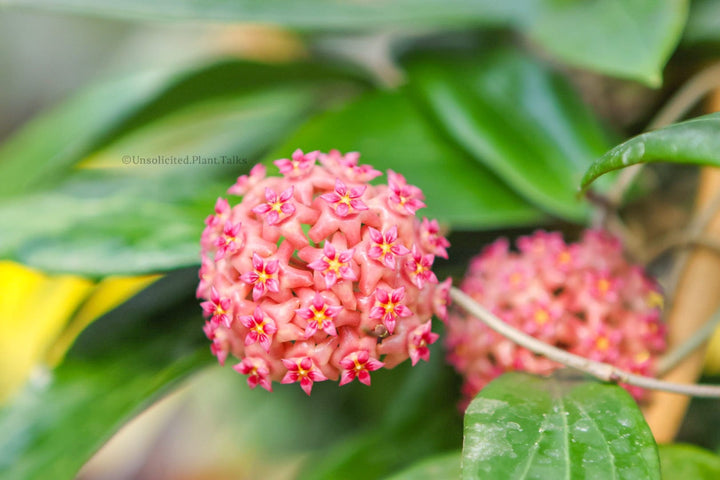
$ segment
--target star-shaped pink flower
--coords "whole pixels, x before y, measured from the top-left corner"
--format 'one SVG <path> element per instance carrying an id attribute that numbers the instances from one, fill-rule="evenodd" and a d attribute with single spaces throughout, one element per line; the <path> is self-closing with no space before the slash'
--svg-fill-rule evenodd
<path id="1" fill-rule="evenodd" d="M 292 159 L 282 159 L 274 161 L 274 163 L 279 169 L 282 174 L 289 178 L 298 178 L 303 176 L 310 172 L 314 165 L 320 153 L 319 151 L 315 151 L 304 154 L 301 149 L 296 149 L 292 155 Z"/>
<path id="2" fill-rule="evenodd" d="M 288 371 L 280 382 L 284 384 L 293 383 L 300 381 L 301 387 L 306 394 L 310 396 L 314 382 L 328 380 L 317 367 L 311 358 L 305 357 L 281 359 Z"/>
<path id="3" fill-rule="evenodd" d="M 295 205 L 291 201 L 293 195 L 294 187 L 292 186 L 285 190 L 278 196 L 276 192 L 269 188 L 265 188 L 265 194 L 266 202 L 258 205 L 251 210 L 258 215 L 265 215 L 265 219 L 269 225 L 275 225 L 293 215 L 296 209 Z"/>
<path id="4" fill-rule="evenodd" d="M 380 288 L 377 289 L 375 306 L 370 311 L 369 318 L 374 319 L 381 319 L 388 331 L 392 334 L 394 331 L 397 317 L 407 317 L 413 314 L 407 306 L 401 303 L 405 296 L 405 286 L 390 291 Z"/>
<path id="5" fill-rule="evenodd" d="M 373 243 L 368 252 L 369 257 L 382 262 L 390 269 L 395 270 L 396 264 L 395 257 L 409 254 L 410 250 L 398 242 L 398 231 L 397 226 L 393 225 L 390 229 L 383 234 L 375 228 L 369 227 L 368 232 Z"/>
<path id="6" fill-rule="evenodd" d="M 368 350 L 361 350 L 346 355 L 340 363 L 343 370 L 341 377 L 340 386 L 349 383 L 356 378 L 362 383 L 369 386 L 371 385 L 371 380 L 369 372 L 378 370 L 384 366 L 384 363 L 370 357 Z"/>
<path id="7" fill-rule="evenodd" d="M 216 240 L 215 245 L 217 249 L 215 257 L 215 261 L 219 261 L 229 254 L 234 254 L 242 248 L 241 227 L 241 223 L 232 224 L 231 222 L 227 222 L 223 229 L 223 233 Z"/>
<path id="8" fill-rule="evenodd" d="M 336 306 L 328 305 L 324 297 L 316 293 L 310 306 L 306 308 L 296 310 L 296 313 L 302 318 L 308 321 L 305 331 L 305 337 L 310 338 L 319 330 L 323 330 L 329 335 L 336 336 L 337 332 L 333 320 L 338 314 L 342 310 L 342 306 Z"/>
<path id="9" fill-rule="evenodd" d="M 253 301 L 257 302 L 261 297 L 269 291 L 275 293 L 279 292 L 279 283 L 278 278 L 279 264 L 279 260 L 271 260 L 265 263 L 265 260 L 254 252 L 252 260 L 254 271 L 244 273 L 240 276 L 240 280 L 250 285 L 253 285 Z"/>
<path id="10" fill-rule="evenodd" d="M 429 321 L 415 328 L 408 336 L 408 349 L 413 367 L 421 359 L 429 362 L 429 356 L 430 354 L 428 346 L 433 343 L 439 338 L 438 334 L 431 332 L 431 322 Z"/>
<path id="11" fill-rule="evenodd" d="M 349 214 L 356 213 L 360 211 L 368 210 L 367 205 L 360 199 L 367 188 L 367 184 L 362 186 L 349 189 L 341 180 L 336 178 L 335 183 L 335 191 L 333 192 L 320 195 L 321 198 L 334 206 L 334 210 L 337 215 L 341 217 L 345 217 Z"/>
<path id="12" fill-rule="evenodd" d="M 350 265 L 354 252 L 354 249 L 347 250 L 341 253 L 337 252 L 334 246 L 327 240 L 323 248 L 324 256 L 308 264 L 309 268 L 320 272 L 325 280 L 327 289 L 330 289 L 340 279 L 353 280 L 357 280 L 357 276 Z"/>
<path id="13" fill-rule="evenodd" d="M 214 209 L 216 215 L 209 215 L 205 220 L 205 224 L 209 227 L 214 227 L 223 224 L 229 216 L 231 210 L 229 204 L 228 200 L 221 197 L 219 197 L 216 202 Z"/>
<path id="14" fill-rule="evenodd" d="M 433 254 L 424 254 L 413 245 L 412 257 L 406 264 L 406 271 L 410 279 L 417 287 L 422 289 L 426 282 L 434 283 L 438 283 L 438 279 L 431 269 L 433 264 L 434 258 Z"/>
<path id="15" fill-rule="evenodd" d="M 231 326 L 232 318 L 228 314 L 231 304 L 231 300 L 228 298 L 222 298 L 214 286 L 211 289 L 211 300 L 209 301 L 202 302 L 201 305 L 205 317 L 211 317 L 211 323 L 213 327 L 221 324 L 228 328 Z"/>
<path id="16" fill-rule="evenodd" d="M 421 224 L 420 229 L 421 240 L 424 246 L 435 255 L 447 259 L 448 256 L 446 248 L 450 246 L 450 242 L 440 234 L 439 226 L 437 220 L 433 220 L 431 221 L 424 217 Z"/>
<path id="17" fill-rule="evenodd" d="M 390 205 L 394 207 L 397 211 L 410 215 L 414 215 L 418 209 L 425 207 L 422 192 L 419 188 L 412 185 L 407 184 L 405 178 L 389 169 L 388 173 L 389 187 L 389 199 Z"/>
<path id="18" fill-rule="evenodd" d="M 255 343 L 259 343 L 265 351 L 270 351 L 271 337 L 278 330 L 273 320 L 266 316 L 260 307 L 256 307 L 254 311 L 253 315 L 240 316 L 239 319 L 242 325 L 249 329 L 245 339 L 245 345 L 251 345 Z"/>
<path id="19" fill-rule="evenodd" d="M 271 381 L 269 377 L 270 372 L 268 364 L 264 359 L 257 357 L 245 357 L 241 362 L 233 366 L 233 369 L 239 373 L 244 375 L 248 375 L 247 382 L 250 388 L 253 389 L 258 385 L 270 392 L 272 392 L 272 388 Z"/>

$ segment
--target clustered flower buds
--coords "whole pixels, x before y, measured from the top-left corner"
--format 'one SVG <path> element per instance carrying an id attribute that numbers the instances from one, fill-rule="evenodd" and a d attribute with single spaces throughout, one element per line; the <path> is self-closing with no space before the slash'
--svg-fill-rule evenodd
<path id="1" fill-rule="evenodd" d="M 518 252 L 510 252 L 507 239 L 498 239 L 473 260 L 460 288 L 507 323 L 547 343 L 593 360 L 610 363 L 622 369 L 645 375 L 652 375 L 656 358 L 665 350 L 665 330 L 660 318 L 662 299 L 658 286 L 637 266 L 631 265 L 624 259 L 620 242 L 605 232 L 587 230 L 579 243 L 566 244 L 560 233 L 537 232 L 517 240 Z M 479 320 L 458 310 L 450 313 L 447 323 L 446 346 L 448 350 L 448 360 L 464 378 L 463 393 L 467 402 L 487 383 L 506 371 L 520 370 L 546 375 L 561 365 L 535 354 L 492 331 Z M 626 386 L 636 399 L 641 399 L 643 391 L 636 387 Z"/>
<path id="2" fill-rule="evenodd" d="M 356 379 L 369 386 L 371 372 L 384 367 L 391 368 L 410 357 L 413 365 L 429 356 L 428 346 L 439 338 L 431 329 L 432 312 L 445 320 L 449 280 L 440 284 L 431 269 L 435 256 L 447 257 L 448 241 L 441 235 L 436 220 L 418 219 L 414 213 L 424 206 L 422 190 L 407 183 L 403 176 L 388 170 L 388 185 L 372 185 L 367 182 L 382 174 L 368 165 L 358 165 L 359 154 L 334 151 L 328 153 L 294 151 L 292 158 L 275 161 L 283 177 L 266 177 L 266 167 L 258 164 L 227 191 L 244 199 L 232 208 L 226 199 L 217 200 L 214 215 L 209 216 L 201 239 L 202 261 L 198 291 L 206 321 L 204 331 L 212 342 L 211 349 L 222 365 L 230 353 L 241 361 L 233 368 L 247 377 L 248 385 L 272 390 L 272 382 L 297 383 L 310 395 L 314 382 L 332 379 L 343 385 Z"/>

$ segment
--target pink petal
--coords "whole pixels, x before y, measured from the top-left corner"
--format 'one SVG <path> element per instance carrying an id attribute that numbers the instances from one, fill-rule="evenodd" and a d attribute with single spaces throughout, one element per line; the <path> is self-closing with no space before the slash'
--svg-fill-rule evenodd
<path id="1" fill-rule="evenodd" d="M 404 246 L 400 244 L 397 244 L 392 246 L 391 250 L 395 255 L 402 256 L 406 255 L 410 253 L 410 250 Z"/>
<path id="2" fill-rule="evenodd" d="M 345 367 L 344 365 L 342 366 L 347 369 L 343 371 L 343 372 L 341 376 L 341 380 L 339 384 L 341 386 L 351 382 L 355 378 L 355 374 L 354 370 L 348 370 L 348 369 L 353 367 Z"/>
<path id="3" fill-rule="evenodd" d="M 330 242 L 326 242 L 323 247 L 323 251 L 325 255 L 328 259 L 332 259 L 336 256 L 336 251 L 334 247 Z"/>
<path id="4" fill-rule="evenodd" d="M 285 203 L 280 206 L 281 210 L 285 215 L 289 216 L 293 214 L 295 212 L 296 208 L 292 203 Z"/>
<path id="5" fill-rule="evenodd" d="M 268 203 L 276 203 L 277 201 L 277 195 L 273 190 L 266 186 L 265 191 L 265 197 Z"/>
<path id="6" fill-rule="evenodd" d="M 263 259 L 257 253 L 253 253 L 252 261 L 253 267 L 256 271 L 263 271 L 264 263 Z"/>
<path id="7" fill-rule="evenodd" d="M 371 382 L 370 375 L 367 370 L 361 370 L 358 375 L 358 378 L 360 382 L 366 385 L 370 386 Z"/>
<path id="8" fill-rule="evenodd" d="M 339 272 L 342 278 L 343 278 L 347 280 L 357 280 L 357 276 L 353 270 L 349 267 L 348 266 L 344 266 L 339 268 Z"/>
<path id="9" fill-rule="evenodd" d="M 369 236 L 373 242 L 380 244 L 384 243 L 383 238 L 383 236 L 380 231 L 372 227 L 368 227 Z"/>
<path id="10" fill-rule="evenodd" d="M 339 202 L 342 198 L 340 196 L 333 192 L 334 193 L 328 193 L 320 195 L 320 198 L 332 204 Z"/>
<path id="11" fill-rule="evenodd" d="M 336 284 L 337 280 L 337 276 L 334 272 L 330 271 L 325 274 L 325 276 L 326 288 L 329 289 Z"/>
<path id="12" fill-rule="evenodd" d="M 347 216 L 349 212 L 349 206 L 343 203 L 339 203 L 336 208 L 335 212 L 338 216 L 343 217 Z"/>
<path id="13" fill-rule="evenodd" d="M 268 279 L 265 283 L 266 286 L 268 291 L 278 293 L 279 291 L 279 283 L 277 279 L 271 278 L 272 279 Z"/>
<path id="14" fill-rule="evenodd" d="M 386 242 L 391 244 L 395 242 L 397 240 L 398 236 L 398 229 L 396 225 L 393 225 L 385 234 L 385 240 Z"/>
<path id="15" fill-rule="evenodd" d="M 345 184 L 339 179 L 336 178 L 335 185 L 335 190 L 341 197 L 345 195 L 347 193 L 347 189 Z"/>
<path id="16" fill-rule="evenodd" d="M 364 193 L 367 188 L 367 185 L 362 185 L 364 186 L 356 187 L 351 189 L 349 195 L 352 198 L 356 198 L 360 197 Z"/>
<path id="17" fill-rule="evenodd" d="M 259 335 L 259 342 L 263 349 L 267 352 L 269 352 L 271 343 L 270 338 L 266 335 L 262 334 L 264 335 Z"/>
<path id="18" fill-rule="evenodd" d="M 260 215 L 264 214 L 271 210 L 271 206 L 267 203 L 262 203 L 252 209 L 253 212 Z"/>
<path id="19" fill-rule="evenodd" d="M 393 303 L 395 303 L 399 302 L 404 298 L 405 294 L 405 287 L 403 286 L 399 288 L 392 291 L 391 298 Z"/>
<path id="20" fill-rule="evenodd" d="M 304 335 L 306 339 L 308 339 L 314 335 L 317 331 L 317 322 L 313 321 L 309 322 L 305 329 Z"/>
<path id="21" fill-rule="evenodd" d="M 346 251 L 339 255 L 338 261 L 342 263 L 348 263 L 352 258 L 354 254 L 354 248 L 353 248 Z"/>
<path id="22" fill-rule="evenodd" d="M 378 302 L 382 304 L 386 304 L 390 301 L 390 297 L 387 291 L 383 289 L 378 289 L 376 293 L 376 298 Z"/>
<path id="23" fill-rule="evenodd" d="M 252 330 L 246 335 L 245 340 L 245 345 L 248 346 L 254 343 L 258 340 L 258 335 L 256 334 L 258 333 L 253 330 Z"/>
<path id="24" fill-rule="evenodd" d="M 407 317 L 412 315 L 412 314 L 411 310 L 406 306 L 401 304 L 395 307 L 395 312 L 398 316 L 403 317 Z"/>
<path id="25" fill-rule="evenodd" d="M 320 311 L 325 304 L 325 300 L 324 299 L 319 293 L 315 293 L 312 303 L 313 307 L 318 311 Z"/>
<path id="26" fill-rule="evenodd" d="M 383 317 L 385 313 L 384 307 L 376 306 L 371 309 L 369 314 L 369 318 L 374 319 L 378 319 Z"/>
<path id="27" fill-rule="evenodd" d="M 265 292 L 266 288 L 265 289 L 265 284 L 262 282 L 258 282 L 254 284 L 253 291 L 253 301 L 257 302 L 262 296 Z"/>
<path id="28" fill-rule="evenodd" d="M 325 270 L 328 266 L 327 262 L 322 259 L 318 259 L 306 265 L 311 269 L 314 270 Z"/>
<path id="29" fill-rule="evenodd" d="M 372 246 L 368 251 L 368 256 L 373 259 L 377 259 L 381 257 L 383 255 L 383 251 L 381 247 L 377 246 Z"/>
<path id="30" fill-rule="evenodd" d="M 306 377 L 303 377 L 300 382 L 301 387 L 303 390 L 307 395 L 311 395 L 312 385 L 313 387 L 313 382 L 310 378 Z"/>
<path id="31" fill-rule="evenodd" d="M 265 273 L 269 274 L 270 275 L 275 274 L 279 269 L 279 260 L 275 259 L 268 262 L 268 263 L 265 267 Z"/>
<path id="32" fill-rule="evenodd" d="M 280 203 L 281 202 L 286 202 L 291 199 L 293 194 L 294 188 L 294 186 L 291 186 L 291 187 L 282 192 L 279 198 Z"/>
<path id="33" fill-rule="evenodd" d="M 331 322 L 327 322 L 327 323 L 323 329 L 328 335 L 333 336 L 337 336 L 337 332 L 335 327 L 333 323 Z"/>
<path id="34" fill-rule="evenodd" d="M 281 359 L 281 360 L 285 367 L 291 371 L 297 371 L 297 364 L 295 360 L 293 359 Z M 284 380 L 283 383 L 285 383 Z"/>
<path id="35" fill-rule="evenodd" d="M 271 210 L 268 214 L 266 218 L 267 221 L 269 225 L 274 225 L 278 223 L 279 221 L 279 215 L 276 210 Z"/>
<path id="36" fill-rule="evenodd" d="M 302 318 L 306 320 L 312 319 L 314 315 L 312 311 L 308 308 L 302 308 L 304 309 L 299 309 L 295 310 L 296 314 L 300 316 Z"/>
<path id="37" fill-rule="evenodd" d="M 360 200 L 356 199 L 352 199 L 354 200 L 351 200 L 350 205 L 354 210 L 359 211 L 363 211 L 368 210 L 368 208 L 365 203 Z"/>

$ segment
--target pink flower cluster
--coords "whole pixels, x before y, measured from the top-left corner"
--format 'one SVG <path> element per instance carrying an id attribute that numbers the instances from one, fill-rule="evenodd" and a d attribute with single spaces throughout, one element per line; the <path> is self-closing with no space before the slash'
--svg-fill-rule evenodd
<path id="1" fill-rule="evenodd" d="M 436 220 L 418 219 L 414 213 L 424 206 L 422 190 L 407 183 L 403 176 L 388 170 L 388 185 L 372 185 L 367 182 L 382 174 L 368 165 L 358 165 L 358 153 L 294 151 L 292 158 L 274 161 L 283 177 L 266 177 L 266 167 L 258 164 L 227 191 L 244 199 L 233 207 L 223 197 L 217 200 L 214 215 L 209 216 L 201 239 L 202 261 L 198 291 L 206 321 L 204 331 L 212 342 L 211 349 L 222 365 L 230 354 L 241 360 L 233 368 L 246 376 L 251 389 L 258 385 L 270 391 L 274 380 L 283 383 L 299 382 L 303 390 L 310 395 L 314 382 L 339 379 L 341 386 L 356 379 L 369 386 L 371 372 L 384 367 L 391 368 L 410 357 L 413 365 L 429 358 L 428 346 L 439 337 L 430 331 L 433 312 L 445 320 L 449 280 L 440 284 L 431 269 L 435 256 L 447 257 L 448 241 L 441 235 Z"/>
<path id="2" fill-rule="evenodd" d="M 610 363 L 626 370 L 645 375 L 652 375 L 655 359 L 665 348 L 665 329 L 660 317 L 662 297 L 655 282 L 645 275 L 640 267 L 631 265 L 624 259 L 620 242 L 604 231 L 586 231 L 579 243 L 565 244 L 561 234 L 539 231 L 516 240 L 519 252 L 510 252 L 507 239 L 497 240 L 472 260 L 461 289 L 510 325 L 557 347 L 594 360 Z M 546 375 L 560 366 L 517 345 L 492 331 L 477 319 L 454 309 L 448 317 L 446 342 L 448 360 L 464 378 L 463 393 L 468 401 L 492 379 L 507 371 L 520 370 Z M 642 395 L 642 389 L 628 386 L 628 390 L 639 400 Z"/>

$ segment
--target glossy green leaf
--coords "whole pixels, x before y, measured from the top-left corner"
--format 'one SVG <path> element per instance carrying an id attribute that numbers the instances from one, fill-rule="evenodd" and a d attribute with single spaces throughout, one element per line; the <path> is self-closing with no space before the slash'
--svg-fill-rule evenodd
<path id="1" fill-rule="evenodd" d="M 39 479 L 70 480 L 93 453 L 124 423 L 193 371 L 213 361 L 199 326 L 203 322 L 194 299 L 189 298 L 197 279 L 194 271 L 184 271 L 168 276 L 141 293 L 133 300 L 98 320 L 80 336 L 63 364 L 41 380 L 37 378 L 7 406 L 0 410 L 0 480 L 34 480 Z M 188 300 L 175 307 L 169 306 L 168 301 L 177 302 L 179 298 Z"/>
<path id="2" fill-rule="evenodd" d="M 411 61 L 408 66 L 410 86 L 430 109 L 444 133 L 457 142 L 479 162 L 491 169 L 519 194 L 548 212 L 572 220 L 582 220 L 588 210 L 576 197 L 576 185 L 591 162 L 610 147 L 598 123 L 566 82 L 535 61 L 511 51 L 499 51 L 478 59 L 462 57 Z"/>
<path id="3" fill-rule="evenodd" d="M 670 445 L 659 445 L 659 452 L 663 479 L 712 480 L 720 479 L 720 457 L 713 453 L 693 445 L 679 444 L 674 444 Z"/>
<path id="4" fill-rule="evenodd" d="M 592 164 L 583 177 L 581 184 L 582 188 L 586 188 L 598 177 L 610 171 L 620 169 L 634 164 L 654 162 L 664 162 L 713 166 L 720 166 L 720 113 L 714 113 L 676 124 L 637 136 L 613 148 Z"/>
<path id="5" fill-rule="evenodd" d="M 562 377 L 569 375 L 563 372 L 548 379 L 521 373 L 506 374 L 493 381 L 478 394 L 468 407 L 465 417 L 462 475 L 463 480 L 487 478 L 529 479 L 541 478 L 564 479 L 577 478 L 600 479 L 660 479 L 660 470 L 657 449 L 651 432 L 634 400 L 625 390 L 618 386 Z"/>
<path id="6" fill-rule="evenodd" d="M 96 139 L 109 129 L 119 124 L 142 105 L 158 94 L 172 78 L 172 73 L 158 72 L 134 76 L 90 88 L 46 114 L 30 122 L 0 148 L 0 198 L 26 192 L 30 188 L 41 182 L 57 176 L 89 151 Z"/>
<path id="7" fill-rule="evenodd" d="M 692 0 L 691 6 L 685 31 L 683 36 L 683 40 L 688 43 L 712 43 L 716 44 L 720 42 L 720 3 L 715 0 Z"/>
<path id="8" fill-rule="evenodd" d="M 216 198 L 224 194 L 238 174 L 248 170 L 262 152 L 293 128 L 316 105 L 321 86 L 270 88 L 266 91 L 195 104 L 151 123 L 120 138 L 86 159 L 86 169 L 73 175 L 54 189 L 16 198 L 0 203 L 0 255 L 49 271 L 72 272 L 96 276 L 108 274 L 154 272 L 198 263 L 199 240 L 204 218 L 211 212 Z M 162 156 L 188 158 L 189 164 L 148 165 L 140 163 L 141 159 Z M 203 158 L 217 158 L 220 164 L 201 163 Z M 221 164 L 224 155 L 231 164 Z"/>
<path id="9" fill-rule="evenodd" d="M 641 81 L 653 87 L 661 86 L 663 68 L 679 41 L 687 16 L 688 0 L 584 0 L 580 1 L 543 1 L 543 7 L 537 11 L 538 16 L 529 27 L 529 36 L 546 50 L 567 63 L 617 76 Z"/>
<path id="10" fill-rule="evenodd" d="M 29 122 L 0 147 L 0 198 L 25 193 L 30 189 L 53 187 L 71 167 L 92 152 L 150 122 L 199 102 L 245 94 L 250 91 L 289 84 L 300 85 L 316 82 L 349 83 L 351 79 L 357 84 L 362 85 L 353 72 L 316 63 L 291 63 L 279 66 L 232 60 L 225 60 L 190 66 L 183 65 L 154 72 L 144 73 L 89 87 L 67 101 Z M 155 150 L 155 154 L 169 152 Z"/>
<path id="11" fill-rule="evenodd" d="M 461 452 L 451 452 L 426 459 L 399 473 L 386 479 L 389 480 L 436 480 L 440 479 L 447 480 L 459 479 L 461 474 Z"/>
<path id="12" fill-rule="evenodd" d="M 275 158 L 295 148 L 328 150 L 334 148 L 344 151 L 358 151 L 362 153 L 361 162 L 368 163 L 381 170 L 392 169 L 406 176 L 409 182 L 420 187 L 425 194 L 427 207 L 418 213 L 460 228 L 479 229 L 528 224 L 541 220 L 541 215 L 510 190 L 490 172 L 438 135 L 433 127 L 403 92 L 368 94 L 341 109 L 323 114 L 309 121 L 270 156 Z"/>

